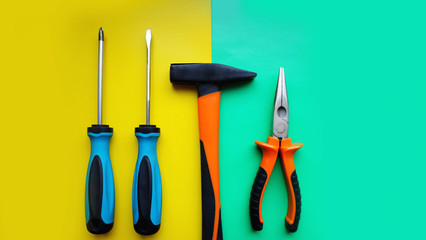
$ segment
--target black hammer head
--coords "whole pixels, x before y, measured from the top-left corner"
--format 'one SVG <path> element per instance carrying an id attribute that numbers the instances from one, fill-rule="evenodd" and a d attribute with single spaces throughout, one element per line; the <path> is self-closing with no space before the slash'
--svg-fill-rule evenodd
<path id="1" fill-rule="evenodd" d="M 210 63 L 186 63 L 184 64 L 171 64 L 170 71 L 170 80 L 172 83 L 185 84 L 211 84 L 220 85 L 233 82 L 246 81 L 254 79 L 257 75 L 256 73 L 220 64 Z"/>

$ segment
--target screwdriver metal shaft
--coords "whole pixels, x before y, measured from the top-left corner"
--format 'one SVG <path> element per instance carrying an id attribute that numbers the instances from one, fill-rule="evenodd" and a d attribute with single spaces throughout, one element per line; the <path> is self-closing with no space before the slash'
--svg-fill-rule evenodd
<path id="1" fill-rule="evenodd" d="M 102 125 L 102 86 L 103 74 L 102 76 L 103 70 L 103 47 L 104 37 L 104 33 L 102 28 L 100 28 L 99 31 L 99 35 L 98 64 L 98 125 Z"/>
<path id="2" fill-rule="evenodd" d="M 150 125 L 150 75 L 151 55 L 151 29 L 147 29 L 146 34 L 147 54 L 147 74 L 146 97 L 146 125 Z"/>

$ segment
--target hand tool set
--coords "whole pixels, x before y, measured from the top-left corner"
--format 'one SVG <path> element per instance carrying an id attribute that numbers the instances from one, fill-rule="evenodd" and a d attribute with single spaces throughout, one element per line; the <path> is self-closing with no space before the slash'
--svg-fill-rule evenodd
<path id="1" fill-rule="evenodd" d="M 208 63 L 179 63 L 170 65 L 170 82 L 176 84 L 192 84 L 197 85 L 198 93 L 198 111 L 201 163 L 202 203 L 202 240 L 223 240 L 222 229 L 219 178 L 219 122 L 221 85 L 229 83 L 250 81 L 257 77 L 256 73 L 220 64 Z M 299 223 L 301 202 L 300 191 L 294 164 L 293 157 L 296 150 L 303 146 L 301 143 L 292 143 L 288 135 L 288 104 L 284 73 L 284 69 L 280 68 L 275 100 L 273 130 L 273 135 L 267 139 L 267 143 L 255 142 L 263 151 L 263 157 L 251 191 L 250 204 L 250 218 L 253 229 L 258 231 L 263 228 L 263 220 L 261 214 L 261 210 L 263 195 L 279 151 L 285 178 L 288 196 L 288 209 L 285 226 L 289 232 L 296 232 Z M 157 158 L 157 141 L 160 135 L 160 130 L 157 126 L 150 123 L 151 31 L 149 28 L 146 33 L 147 59 L 146 124 L 135 128 L 135 134 L 137 138 L 139 150 L 134 173 L 132 195 L 133 224 L 136 232 L 143 235 L 155 234 L 160 228 L 162 205 L 162 188 L 159 164 Z M 98 122 L 87 129 L 91 142 L 91 151 L 86 180 L 85 205 L 86 209 L 86 225 L 89 232 L 96 234 L 105 233 L 112 229 L 114 220 L 114 182 L 109 152 L 109 143 L 112 136 L 112 128 L 102 124 L 102 66 L 104 34 L 102 28 L 99 31 L 98 105 Z"/>

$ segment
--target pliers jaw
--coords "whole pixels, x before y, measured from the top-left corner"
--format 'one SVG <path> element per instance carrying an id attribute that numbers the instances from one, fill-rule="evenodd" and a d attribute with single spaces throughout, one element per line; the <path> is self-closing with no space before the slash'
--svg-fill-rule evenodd
<path id="1" fill-rule="evenodd" d="M 288 138 L 288 119 L 289 121 L 288 112 L 289 114 L 288 107 L 288 102 L 286 86 L 285 79 L 284 68 L 281 67 L 279 73 L 275 99 L 274 111 L 273 130 L 273 137 L 280 139 L 284 139 Z"/>

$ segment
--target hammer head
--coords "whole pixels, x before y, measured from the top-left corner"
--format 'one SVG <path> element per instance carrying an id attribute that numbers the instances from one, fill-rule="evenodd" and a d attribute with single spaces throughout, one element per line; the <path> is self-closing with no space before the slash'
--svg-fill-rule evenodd
<path id="1" fill-rule="evenodd" d="M 170 71 L 170 80 L 172 83 L 185 84 L 208 84 L 219 85 L 236 82 L 243 81 L 248 81 L 254 79 L 257 75 L 256 73 L 220 64 L 208 63 L 187 63 L 183 64 L 171 64 Z"/>

